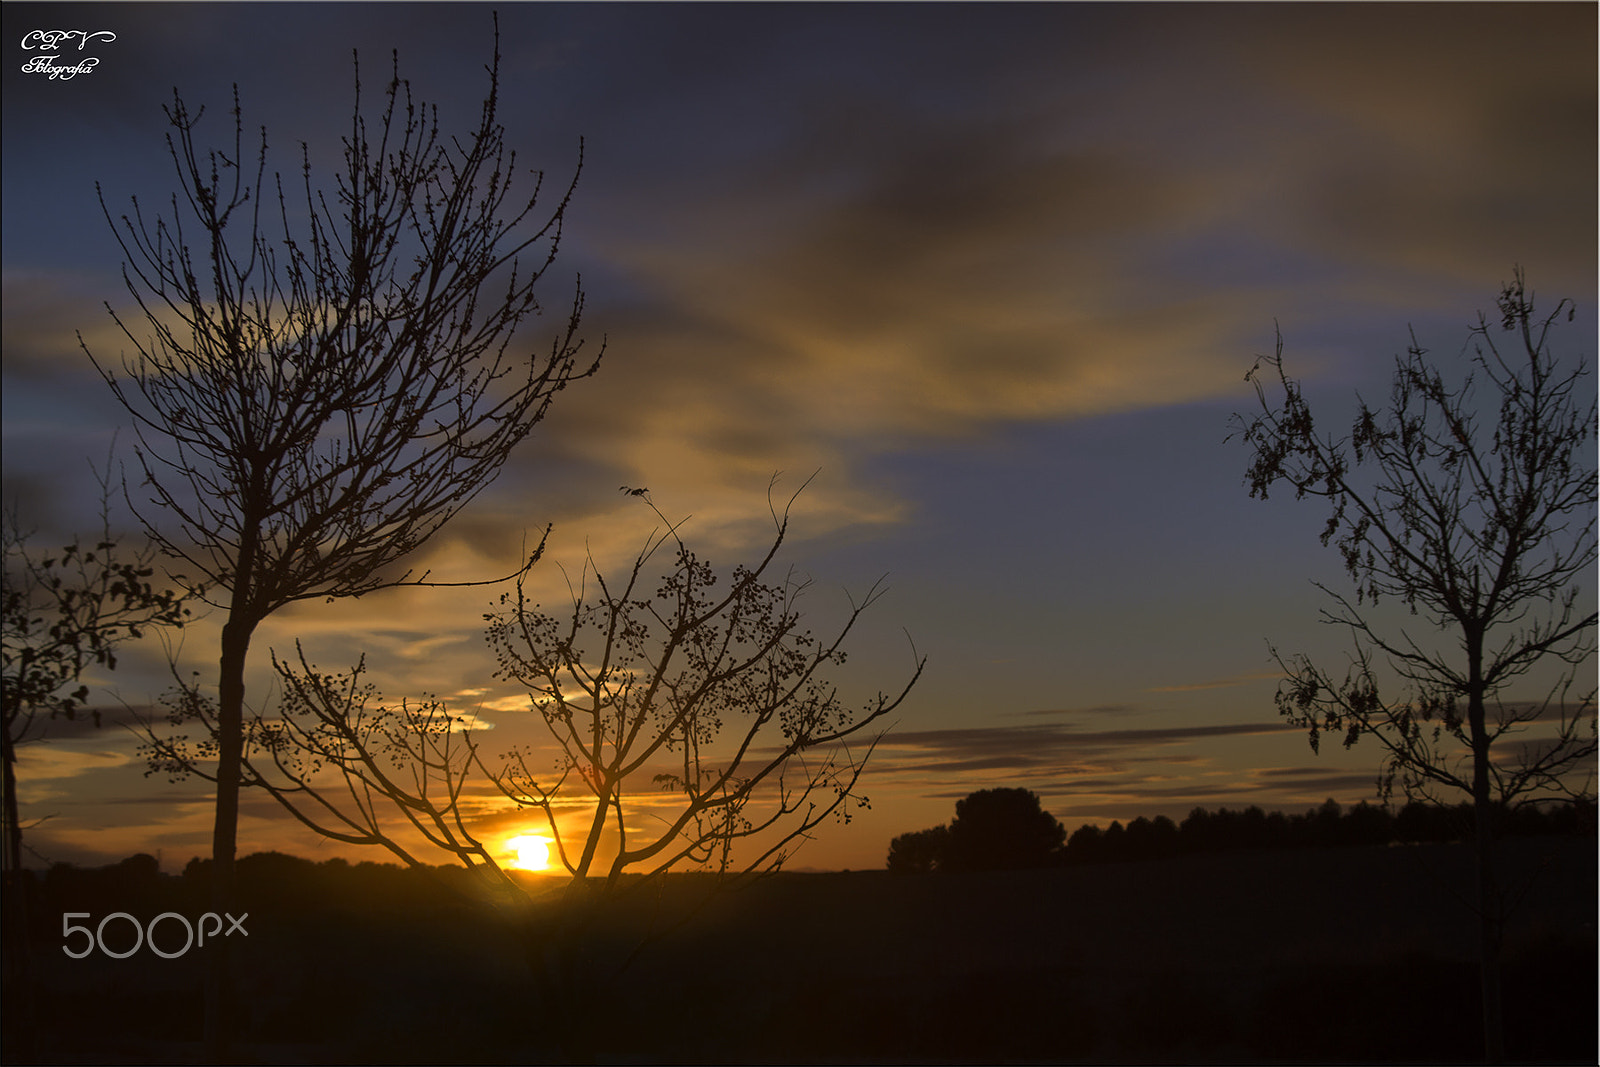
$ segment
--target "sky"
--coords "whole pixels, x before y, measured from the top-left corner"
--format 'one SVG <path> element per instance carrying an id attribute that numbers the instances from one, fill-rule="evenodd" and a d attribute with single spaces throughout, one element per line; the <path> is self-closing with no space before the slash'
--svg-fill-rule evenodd
<path id="1" fill-rule="evenodd" d="M 1394 357 L 1416 338 L 1455 369 L 1469 330 L 1519 264 L 1542 303 L 1572 297 L 1578 314 L 1557 340 L 1563 355 L 1592 361 L 1596 302 L 1596 8 L 1586 4 L 501 5 L 501 117 L 519 160 L 563 186 L 583 161 L 559 256 L 541 296 L 549 313 L 518 337 L 546 346 L 581 274 L 584 337 L 607 352 L 597 377 L 569 388 L 497 481 L 417 556 L 416 565 L 458 582 L 510 572 L 529 531 L 555 528 L 531 587 L 555 599 L 589 553 L 603 569 L 628 561 L 658 520 L 619 486 L 645 487 L 700 553 L 723 568 L 758 558 L 770 540 L 769 484 L 780 503 L 803 484 L 781 562 L 812 578 L 807 617 L 822 632 L 880 578 L 888 589 L 854 632 L 840 690 L 862 701 L 928 663 L 861 781 L 873 804 L 846 825 L 824 825 L 793 866 L 880 868 L 892 836 L 949 821 L 955 799 L 992 785 L 1031 788 L 1067 827 L 1224 806 L 1290 810 L 1375 799 L 1376 747 L 1314 752 L 1276 713 L 1270 644 L 1342 663 L 1345 642 L 1316 616 L 1343 576 L 1313 502 L 1250 499 L 1229 417 L 1255 404 L 1245 374 L 1281 329 L 1288 368 L 1332 425 L 1385 394 Z M 5 500 L 46 545 L 97 522 L 96 464 L 131 461 L 129 423 L 77 344 L 114 359 L 126 349 L 103 305 L 131 307 L 96 185 L 115 214 L 171 195 L 163 110 L 176 87 L 221 139 L 235 83 L 250 127 L 267 126 L 274 166 L 293 174 L 303 140 L 315 167 L 334 164 L 352 100 L 352 49 L 375 87 L 397 49 L 402 73 L 452 130 L 477 120 L 492 42 L 491 7 L 473 4 L 45 4 L 5 3 L 3 449 Z M 535 739 L 525 694 L 495 678 L 481 623 L 494 591 L 416 589 L 282 610 L 257 632 L 249 694 L 256 708 L 273 700 L 264 652 L 302 642 L 323 667 L 366 662 L 385 695 L 438 694 L 509 742 Z M 40 858 L 93 864 L 148 850 L 172 870 L 210 849 L 206 792 L 145 775 L 128 730 L 60 725 L 21 756 L 23 808 Z M 146 640 L 94 682 L 97 707 L 147 706 L 164 686 L 165 651 Z M 241 821 L 241 849 L 341 855 L 253 796 Z M 29 71 L 31 30 L 111 31 L 60 45 L 61 64 L 99 60 L 70 79 Z M 175 653 L 198 670 L 214 660 L 220 612 L 186 627 Z M 507 837 L 532 822 L 481 807 L 482 824 Z M 118 529 L 138 528 L 118 501 Z"/>

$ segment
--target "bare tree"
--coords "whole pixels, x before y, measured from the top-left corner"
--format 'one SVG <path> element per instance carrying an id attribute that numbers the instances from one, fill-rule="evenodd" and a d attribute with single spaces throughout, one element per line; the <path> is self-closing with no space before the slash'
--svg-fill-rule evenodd
<path id="1" fill-rule="evenodd" d="M 711 871 L 723 881 L 774 870 L 824 822 L 868 801 L 856 788 L 877 740 L 867 732 L 899 706 L 921 673 L 921 658 L 905 687 L 849 707 L 826 678 L 829 666 L 845 662 L 844 640 L 884 589 L 875 585 L 826 641 L 803 629 L 799 601 L 810 583 L 790 573 L 777 583 L 765 580 L 789 529 L 788 507 L 773 513 L 776 535 L 760 563 L 721 575 L 684 543 L 678 523 L 652 534 L 619 584 L 611 581 L 588 559 L 566 606 L 548 611 L 529 601 L 524 579 L 487 619 L 500 677 L 523 685 L 560 754 L 546 775 L 539 750 L 515 749 L 500 762 L 486 761 L 468 721 L 432 698 L 386 704 L 363 679 L 364 663 L 342 675 L 321 672 L 300 651 L 296 662 L 276 661 L 286 695 L 279 715 L 252 718 L 244 760 L 247 781 L 267 790 L 308 827 L 333 841 L 382 847 L 405 863 L 422 867 L 421 848 L 442 849 L 515 901 L 527 899 L 524 883 L 503 868 L 471 824 L 487 797 L 530 809 L 543 818 L 561 866 L 572 876 L 560 919 L 529 931 L 529 948 L 545 978 L 546 997 L 569 1022 L 584 1010 L 570 973 L 571 947 L 603 902 L 677 868 Z M 204 767 L 199 752 L 170 738 L 152 756 L 161 768 L 185 774 Z M 215 708 L 191 691 L 176 718 L 215 716 Z M 667 551 L 673 559 L 657 585 L 646 572 Z"/>
<path id="2" fill-rule="evenodd" d="M 1342 732 L 1346 748 L 1371 736 L 1385 753 L 1380 788 L 1386 800 L 1397 785 L 1408 798 L 1436 799 L 1441 790 L 1471 797 L 1478 864 L 1485 1054 L 1493 1062 L 1504 1058 L 1498 962 L 1505 903 L 1497 883 L 1492 850 L 1498 811 L 1545 798 L 1592 794 L 1596 745 L 1595 690 L 1573 692 L 1581 668 L 1594 654 L 1596 612 L 1579 607 L 1592 588 L 1596 548 L 1595 400 L 1582 363 L 1563 369 L 1548 346 L 1551 329 L 1574 312 L 1566 300 L 1540 316 L 1519 269 L 1498 298 L 1500 329 L 1511 341 L 1504 352 L 1489 321 L 1481 315 L 1469 338 L 1471 370 L 1452 386 L 1415 341 L 1397 363 L 1388 409 L 1374 412 L 1362 401 L 1349 434 L 1342 438 L 1319 433 L 1299 383 L 1284 373 L 1281 334 L 1274 356 L 1259 359 L 1248 377 L 1256 386 L 1262 413 L 1234 419 L 1254 456 L 1246 481 L 1254 497 L 1281 483 L 1331 504 L 1322 542 L 1336 545 L 1354 585 L 1353 597 L 1320 586 L 1336 604 L 1323 620 L 1348 630 L 1355 648 L 1343 678 L 1301 656 L 1272 652 L 1287 675 L 1276 696 L 1280 712 L 1308 730 L 1314 750 L 1323 732 Z M 1506 687 L 1528 677 L 1545 687 L 1543 699 L 1502 699 Z M 1402 605 L 1421 626 L 1388 623 L 1375 610 L 1382 600 Z M 1518 737 L 1537 721 L 1543 736 Z M 1480 401 L 1479 383 L 1486 383 L 1492 395 Z M 1534 668 L 1557 668 L 1541 679 Z"/>
<path id="3" fill-rule="evenodd" d="M 355 596 L 428 578 L 391 571 L 488 485 L 566 385 L 597 370 L 599 356 L 579 364 L 581 289 L 548 352 L 511 350 L 515 330 L 540 309 L 534 290 L 556 255 L 572 184 L 548 215 L 535 216 L 543 175 L 524 188 L 498 119 L 498 28 L 479 124 L 461 137 L 441 137 L 436 109 L 414 102 L 395 61 L 382 108 L 370 128 L 356 73 L 356 104 L 332 190 L 315 186 L 305 146 L 299 183 L 266 180 L 267 140 L 263 129 L 250 178 L 236 90 L 232 148 L 203 151 L 196 144 L 199 117 L 174 93 L 167 144 L 179 178 L 169 217 L 147 218 L 139 204 L 111 224 L 127 256 L 123 276 L 144 317 L 142 333 L 112 312 L 138 355 L 122 360 L 122 376 L 95 362 L 138 428 L 137 458 L 149 496 L 133 505 L 162 551 L 193 568 L 223 611 L 215 733 L 217 768 L 213 879 L 220 912 L 231 891 L 242 755 L 245 664 L 253 632 L 275 610 L 299 600 Z"/>
<path id="4" fill-rule="evenodd" d="M 7 509 L 0 532 L 4 555 L 3 632 L 0 636 L 0 658 L 3 664 L 3 727 L 0 738 L 0 867 L 3 877 L 5 981 L 6 985 L 4 1039 L 8 1050 L 26 1061 L 32 1054 L 31 984 L 27 926 L 27 889 L 22 879 L 24 843 L 16 768 L 19 746 L 42 739 L 44 721 L 61 717 L 72 721 L 86 710 L 98 726 L 101 714 L 87 705 L 89 690 L 82 677 L 93 667 L 115 670 L 118 647 L 156 626 L 181 627 L 191 614 L 183 595 L 153 587 L 155 547 L 149 545 L 133 552 L 120 547 L 110 528 L 108 481 L 102 476 L 101 532 L 91 544 L 77 538 L 57 551 L 39 552 L 28 547 L 32 532 L 24 528 L 16 508 Z"/>
<path id="5" fill-rule="evenodd" d="M 500 665 L 496 676 L 525 686 L 563 756 L 548 775 L 519 752 L 493 781 L 509 799 L 541 812 L 563 866 L 578 880 L 599 876 L 612 884 L 628 869 L 664 871 L 684 862 L 726 873 L 779 868 L 793 845 L 836 812 L 845 817 L 873 745 L 852 754 L 848 740 L 899 706 L 920 674 L 923 660 L 897 696 L 881 692 L 860 710 L 846 706 L 824 674 L 829 664 L 844 663 L 843 642 L 862 614 L 882 593 L 881 583 L 856 603 L 832 640 L 823 641 L 800 627 L 799 599 L 811 583 L 790 573 L 776 584 L 763 580 L 785 538 L 789 515 L 772 511 L 777 535 L 763 559 L 753 567 L 736 566 L 726 583 L 682 541 L 674 524 L 646 543 L 621 583 L 609 582 L 589 560 L 569 607 L 554 614 L 529 603 L 523 583 L 491 620 L 489 639 Z M 676 796 L 675 810 L 646 822 L 627 810 L 627 794 L 645 774 L 655 790 Z M 673 567 L 653 591 L 641 588 L 647 567 L 664 546 L 673 551 Z M 557 806 L 575 790 L 585 796 L 584 818 L 563 825 Z M 734 848 L 747 840 L 761 845 L 736 861 Z"/>

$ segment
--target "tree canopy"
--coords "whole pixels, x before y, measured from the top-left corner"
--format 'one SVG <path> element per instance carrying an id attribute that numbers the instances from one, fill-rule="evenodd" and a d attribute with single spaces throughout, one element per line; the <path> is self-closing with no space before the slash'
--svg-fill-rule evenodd
<path id="1" fill-rule="evenodd" d="M 1044 867 L 1058 862 L 1066 834 L 1060 823 L 1042 808 L 1039 797 L 1027 788 L 1001 788 L 979 790 L 958 801 L 954 820 L 948 825 L 896 837 L 891 844 L 888 862 L 889 869 L 901 873 L 1008 870 Z"/>

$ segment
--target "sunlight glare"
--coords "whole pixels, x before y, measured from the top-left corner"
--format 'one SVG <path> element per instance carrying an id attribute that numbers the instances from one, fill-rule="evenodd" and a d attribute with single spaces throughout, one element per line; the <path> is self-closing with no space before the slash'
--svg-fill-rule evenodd
<path id="1" fill-rule="evenodd" d="M 515 868 L 533 871 L 542 871 L 548 867 L 549 853 L 549 842 L 545 837 L 534 835 L 524 835 L 510 839 L 506 845 L 515 855 Z"/>

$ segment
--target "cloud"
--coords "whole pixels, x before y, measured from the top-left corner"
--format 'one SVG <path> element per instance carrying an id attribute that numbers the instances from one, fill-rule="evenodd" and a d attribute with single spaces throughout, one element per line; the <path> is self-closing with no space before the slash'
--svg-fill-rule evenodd
<path id="1" fill-rule="evenodd" d="M 646 484 L 715 526 L 738 521 L 772 470 L 826 472 L 805 501 L 813 530 L 893 525 L 910 513 L 862 482 L 863 459 L 936 441 L 969 439 L 1004 424 L 1157 407 L 1217 396 L 1237 383 L 1237 355 L 1280 308 L 1299 308 L 1290 328 L 1380 304 L 1459 305 L 1459 281 L 1485 289 L 1520 256 L 1570 276 L 1571 261 L 1593 259 L 1568 222 L 1593 217 L 1592 79 L 1482 57 L 1504 23 L 1532 42 L 1549 43 L 1544 21 L 1504 12 L 1444 25 L 1438 16 L 1381 12 L 1382 33 L 1340 13 L 1176 12 L 1147 40 L 1119 39 L 1118 64 L 1162 69 L 1167 93 L 1120 84 L 1117 94 L 1098 92 L 1110 70 L 1085 55 L 1066 73 L 1057 58 L 1023 48 L 1000 89 L 984 60 L 945 73 L 953 99 L 986 99 L 987 107 L 940 108 L 887 82 L 866 93 L 853 80 L 834 90 L 804 74 L 783 92 L 753 64 L 741 99 L 765 110 L 763 136 L 708 140 L 702 155 L 645 138 L 665 166 L 648 199 L 659 213 L 648 218 L 611 183 L 579 193 L 597 197 L 582 254 L 605 262 L 611 284 L 595 290 L 589 320 L 612 344 L 599 378 L 570 391 L 512 477 L 518 485 L 555 487 L 545 470 L 580 469 L 610 484 Z M 621 505 L 597 493 L 552 519 L 607 527 Z M 695 95 L 700 122 L 740 108 Z M 842 16 L 866 42 L 887 30 L 875 20 Z M 1220 42 L 1216 56 L 1195 56 L 1193 38 Z M 915 49 L 892 54 L 912 66 L 927 59 Z"/>
<path id="2" fill-rule="evenodd" d="M 1518 259 L 1548 283 L 1592 289 L 1593 249 L 1571 238 L 1595 229 L 1596 25 L 1593 8 L 1552 6 L 1536 13 L 1512 6 L 1484 5 L 1453 10 L 1445 20 L 1432 11 L 1401 6 L 1372 9 L 1356 20 L 1327 9 L 1284 13 L 1270 23 L 1241 27 L 1237 48 L 1261 79 L 1281 87 L 1290 102 L 1309 111 L 1298 131 L 1282 130 L 1295 158 L 1280 156 L 1292 208 L 1288 230 L 1349 261 L 1393 276 L 1394 268 L 1474 283 L 1503 276 Z M 1292 26 L 1294 47 L 1283 45 Z"/>
<path id="3" fill-rule="evenodd" d="M 88 278 L 60 273 L 7 268 L 0 276 L 0 288 L 9 311 L 0 320 L 0 359 L 8 384 L 65 379 L 81 386 L 92 386 L 95 376 L 91 362 L 83 355 L 73 331 L 81 330 L 95 351 L 115 350 L 121 334 L 95 298 L 105 299 Z"/>
<path id="4" fill-rule="evenodd" d="M 29 784 L 75 778 L 94 772 L 127 765 L 133 762 L 133 757 L 127 753 L 104 747 L 87 748 L 58 743 L 24 745 L 18 749 L 17 772 L 20 780 Z"/>
<path id="5" fill-rule="evenodd" d="M 874 757 L 874 773 L 934 773 L 962 775 L 980 771 L 1044 777 L 1088 773 L 1144 760 L 1170 761 L 1171 754 L 1152 751 L 1178 745 L 1235 737 L 1274 734 L 1293 728 L 1279 722 L 1267 722 L 1082 731 L 1069 724 L 1053 724 L 895 732 L 883 738 Z"/>
<path id="6" fill-rule="evenodd" d="M 1525 246 L 1522 257 L 1593 259 L 1570 220 L 1594 217 L 1592 55 L 1571 63 L 1517 58 L 1580 49 L 1591 12 L 1377 13 L 1174 11 L 1139 32 L 1102 14 L 1012 11 L 982 20 L 947 12 L 938 21 L 967 44 L 955 52 L 883 13 L 819 10 L 801 13 L 740 13 L 732 24 L 683 13 L 629 24 L 576 15 L 529 38 L 563 42 L 521 77 L 555 66 L 572 79 L 586 49 L 619 50 L 638 65 L 584 85 L 606 151 L 580 187 L 570 252 L 591 271 L 588 337 L 612 339 L 600 376 L 570 389 L 501 481 L 433 554 L 440 559 L 471 544 L 498 563 L 510 558 L 522 531 L 550 521 L 597 539 L 604 559 L 627 512 L 611 486 L 649 484 L 667 508 L 694 511 L 702 530 L 745 545 L 761 534 L 760 493 L 772 471 L 825 472 L 804 501 L 810 531 L 903 523 L 910 510 L 863 480 L 864 460 L 932 440 L 962 439 L 1000 424 L 1162 406 L 1220 394 L 1236 384 L 1236 353 L 1283 299 L 1396 298 L 1362 274 L 1378 264 L 1406 261 L 1408 276 L 1493 277 L 1510 266 L 1501 244 Z M 87 309 L 38 279 L 19 279 L 16 292 L 43 315 L 12 315 L 8 274 L 7 355 L 58 349 Z M 690 74 L 659 60 L 663 37 L 694 55 L 716 55 L 738 37 L 767 42 L 736 64 Z M 827 77 L 786 44 L 827 41 Z M 214 19 L 193 19 L 183 29 L 191 37 L 228 32 Z M 1300 245 L 1308 238 L 1336 261 L 1313 269 Z M 1072 62 L 1033 42 L 1071 37 Z M 546 295 L 553 309 L 564 304 L 566 281 L 553 276 Z M 328 14 L 314 24 L 348 35 L 352 19 Z M 453 44 L 477 49 L 472 33 L 450 31 Z M 936 75 L 941 94 L 917 92 Z M 1125 71 L 1162 71 L 1148 83 Z"/>
<path id="7" fill-rule="evenodd" d="M 1079 708 L 1041 709 L 1008 713 L 1026 716 L 1064 716 L 1099 715 L 1118 716 L 1138 713 L 1146 710 L 1135 704 L 1127 703 L 1118 703 Z"/>
<path id="8" fill-rule="evenodd" d="M 717 203 L 728 216 L 743 216 L 760 204 L 767 217 L 755 235 L 715 231 L 676 243 L 642 245 L 621 234 L 607 236 L 607 252 L 649 297 L 612 331 L 618 347 L 644 346 L 652 355 L 633 387 L 656 398 L 657 411 L 634 429 L 648 431 L 660 424 L 722 456 L 767 452 L 803 440 L 888 446 L 910 438 L 960 436 L 994 419 L 1051 418 L 1175 402 L 1218 392 L 1229 379 L 1203 358 L 1226 329 L 1228 300 L 1176 294 L 1151 281 L 1128 286 L 1129 248 L 1187 226 L 1208 200 L 1205 192 L 1149 164 L 1094 150 L 1069 151 L 1040 144 L 1041 131 L 1020 122 L 923 118 L 884 104 L 851 103 L 797 133 Z"/>
<path id="9" fill-rule="evenodd" d="M 957 801 L 977 789 L 1005 785 L 1029 788 L 1070 828 L 1080 821 L 1107 822 L 1160 814 L 1180 818 L 1189 808 L 1258 805 L 1271 810 L 1296 810 L 1333 797 L 1347 803 L 1376 798 L 1375 770 L 1362 765 L 1360 754 L 1326 753 L 1312 766 L 1261 765 L 1282 755 L 1273 736 L 1298 731 L 1280 721 L 1218 723 L 1189 726 L 1081 730 L 1068 723 L 890 733 L 878 746 L 865 780 L 875 798 L 883 793 L 926 800 Z"/>
<path id="10" fill-rule="evenodd" d="M 1283 677 L 1282 671 L 1258 671 L 1233 676 L 1225 678 L 1193 683 L 1147 688 L 1145 692 L 1183 692 L 1236 687 L 1264 680 L 1275 680 Z"/>

